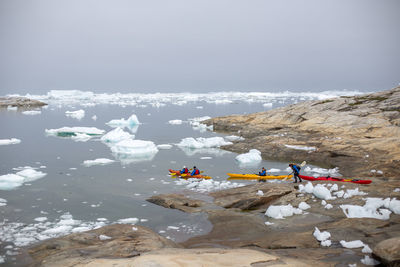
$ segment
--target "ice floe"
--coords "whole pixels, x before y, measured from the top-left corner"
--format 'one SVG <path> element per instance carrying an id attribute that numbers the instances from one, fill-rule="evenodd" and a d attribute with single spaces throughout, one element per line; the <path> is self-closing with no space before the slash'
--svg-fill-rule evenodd
<path id="1" fill-rule="evenodd" d="M 316 226 L 315 229 L 313 233 L 313 235 L 317 240 L 321 242 L 321 246 L 327 246 L 327 247 L 331 246 L 331 241 L 329 240 L 331 236 L 331 234 L 330 233 L 326 231 L 320 232 L 320 231 Z"/>
<path id="2" fill-rule="evenodd" d="M 39 110 L 30 110 L 26 111 L 23 111 L 22 114 L 27 115 L 40 115 L 41 113 L 41 111 Z"/>
<path id="3" fill-rule="evenodd" d="M 306 210 L 312 207 L 305 202 L 301 202 L 301 204 L 300 202 L 298 208 L 302 210 Z"/>
<path id="4" fill-rule="evenodd" d="M 46 173 L 34 170 L 33 168 L 27 167 L 25 169 L 20 171 L 15 174 L 11 174 L 1 175 L 0 178 L 0 190 L 10 190 L 15 189 L 19 187 L 25 183 L 34 181 L 43 177 L 46 176 Z"/>
<path id="5" fill-rule="evenodd" d="M 8 107 L 7 105 L 7 110 L 11 111 L 15 111 L 19 109 L 18 108 L 17 106 L 13 106 L 9 105 Z"/>
<path id="6" fill-rule="evenodd" d="M 361 240 L 347 241 L 349 242 L 347 242 L 343 240 L 341 240 L 340 243 L 343 246 L 341 247 L 350 248 L 360 248 L 366 246 Z"/>
<path id="7" fill-rule="evenodd" d="M 16 138 L 13 138 L 9 139 L 0 139 L 0 145 L 4 145 L 17 144 L 21 143 L 21 140 Z"/>
<path id="8" fill-rule="evenodd" d="M 285 145 L 285 147 L 296 150 L 312 151 L 316 151 L 317 148 L 315 147 L 300 146 L 298 145 Z"/>
<path id="9" fill-rule="evenodd" d="M 175 184 L 178 185 L 182 185 L 191 190 L 204 193 L 204 192 L 208 192 L 225 189 L 234 188 L 244 186 L 244 184 L 240 183 L 233 183 L 229 181 L 225 181 L 221 182 L 219 181 L 215 181 L 211 179 L 207 180 L 203 179 L 192 178 L 185 180 L 186 179 L 181 179 L 175 180 Z"/>
<path id="10" fill-rule="evenodd" d="M 122 128 L 118 127 L 110 131 L 101 137 L 101 141 L 105 142 L 106 143 L 111 143 L 111 144 L 120 142 L 120 141 L 131 138 L 134 138 L 134 135 L 129 134 L 129 133 L 124 131 Z"/>
<path id="11" fill-rule="evenodd" d="M 65 113 L 67 117 L 76 118 L 74 119 L 81 120 L 85 115 L 85 111 L 81 109 L 80 110 L 74 111 L 66 111 Z"/>
<path id="12" fill-rule="evenodd" d="M 372 258 L 367 255 L 366 254 L 364 258 L 360 260 L 361 262 L 362 263 L 366 265 L 378 265 L 379 263 L 379 261 L 376 261 L 376 260 Z"/>
<path id="13" fill-rule="evenodd" d="M 2 206 L 6 206 L 7 204 L 7 200 L 2 198 L 0 198 L 0 208 Z"/>
<path id="14" fill-rule="evenodd" d="M 159 149 L 168 150 L 166 149 L 171 149 L 172 147 L 172 145 L 170 144 L 161 144 L 157 145 L 157 148 Z"/>
<path id="15" fill-rule="evenodd" d="M 152 160 L 158 151 L 157 146 L 151 141 L 150 141 L 126 139 L 119 142 L 112 146 L 111 145 L 111 150 L 115 158 L 121 161 L 122 164 L 127 164 L 144 161 L 148 161 Z"/>
<path id="16" fill-rule="evenodd" d="M 251 149 L 248 153 L 240 154 L 235 158 L 239 163 L 240 165 L 245 166 L 256 165 L 260 162 L 262 161 L 261 153 L 259 150 L 255 149 Z"/>
<path id="17" fill-rule="evenodd" d="M 96 165 L 105 165 L 110 164 L 116 161 L 114 160 L 113 160 L 105 158 L 97 158 L 99 159 L 91 160 L 85 160 L 83 163 L 84 166 L 88 167 Z"/>
<path id="18" fill-rule="evenodd" d="M 140 123 L 136 115 L 134 114 L 133 114 L 126 120 L 123 118 L 119 119 L 115 119 L 108 122 L 106 124 L 111 127 L 118 127 L 123 128 L 125 127 L 129 129 L 133 132 L 135 132 L 133 129 L 140 124 Z"/>
<path id="19" fill-rule="evenodd" d="M 172 125 L 180 125 L 184 122 L 182 120 L 176 119 L 174 120 L 169 120 L 168 123 Z"/>
<path id="20" fill-rule="evenodd" d="M 195 131 L 196 130 L 197 130 L 201 132 L 205 132 L 208 130 L 212 131 L 213 130 L 213 126 L 212 125 L 208 126 L 206 124 L 202 124 L 201 122 L 212 118 L 208 116 L 202 116 L 204 117 L 200 117 L 190 118 L 188 119 L 189 123 Z"/>
<path id="21" fill-rule="evenodd" d="M 205 138 L 201 137 L 197 138 L 189 137 L 181 140 L 181 142 L 177 144 L 177 145 L 181 147 L 185 147 L 193 149 L 212 148 L 221 147 L 219 146 L 229 145 L 233 143 L 224 140 L 224 138 L 220 137 L 215 137 Z"/>
<path id="22" fill-rule="evenodd" d="M 139 222 L 139 219 L 137 218 L 126 218 L 124 219 L 120 219 L 116 222 L 123 224 L 130 224 L 134 225 Z"/>
<path id="23" fill-rule="evenodd" d="M 45 129 L 46 134 L 48 135 L 62 137 L 68 137 L 74 140 L 79 141 L 86 141 L 96 136 L 103 135 L 105 131 L 94 127 L 61 127 L 63 128 L 53 129 Z"/>

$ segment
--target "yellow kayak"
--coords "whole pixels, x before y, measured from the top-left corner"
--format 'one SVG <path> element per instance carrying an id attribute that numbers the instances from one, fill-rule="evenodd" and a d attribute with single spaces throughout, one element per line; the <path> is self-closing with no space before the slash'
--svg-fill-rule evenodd
<path id="1" fill-rule="evenodd" d="M 242 180 L 240 179 L 249 180 L 259 180 L 276 179 L 283 179 L 287 178 L 288 179 L 292 177 L 292 175 L 273 175 L 261 176 L 254 174 L 243 174 L 227 173 L 228 176 L 231 176 L 227 179 L 230 180 Z"/>

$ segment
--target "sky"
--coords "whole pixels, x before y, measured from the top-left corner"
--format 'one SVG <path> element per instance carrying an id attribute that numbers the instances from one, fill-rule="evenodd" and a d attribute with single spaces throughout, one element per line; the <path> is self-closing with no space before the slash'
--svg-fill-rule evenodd
<path id="1" fill-rule="evenodd" d="M 308 91 L 343 90 L 378 91 L 392 88 L 400 84 L 400 0 L 188 0 L 0 0 L 0 95 L 15 93 L 41 94 L 51 90 L 88 90 L 96 92 L 188 92 L 230 91 Z"/>

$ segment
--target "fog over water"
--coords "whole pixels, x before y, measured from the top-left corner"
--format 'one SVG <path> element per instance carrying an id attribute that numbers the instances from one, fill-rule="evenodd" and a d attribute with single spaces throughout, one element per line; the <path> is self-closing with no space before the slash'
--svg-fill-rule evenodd
<path id="1" fill-rule="evenodd" d="M 225 91 L 299 91 L 348 90 L 371 91 L 392 88 L 400 83 L 400 30 L 399 1 L 355 0 L 264 1 L 210 0 L 195 1 L 179 0 L 164 1 L 158 0 L 141 1 L 71 0 L 38 0 L 34 1 L 12 0 L 1 0 L 0 8 L 0 95 L 15 93 L 43 94 L 53 89 L 73 89 L 100 92 L 194 92 Z"/>

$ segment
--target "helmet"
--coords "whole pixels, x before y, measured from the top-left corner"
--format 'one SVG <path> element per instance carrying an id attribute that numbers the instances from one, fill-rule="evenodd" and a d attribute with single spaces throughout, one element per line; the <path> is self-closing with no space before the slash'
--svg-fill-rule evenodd
<path id="1" fill-rule="evenodd" d="M 192 167 L 195 168 L 196 168 L 196 166 Z"/>
<path id="2" fill-rule="evenodd" d="M 183 168 L 186 168 L 186 166 L 183 166 Z"/>

